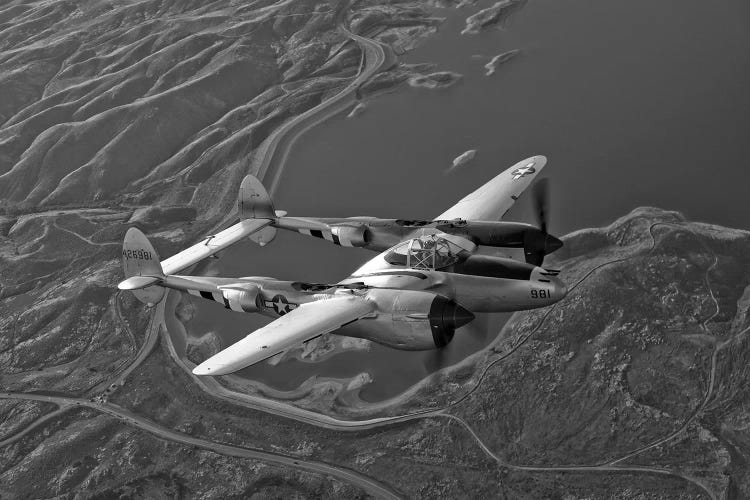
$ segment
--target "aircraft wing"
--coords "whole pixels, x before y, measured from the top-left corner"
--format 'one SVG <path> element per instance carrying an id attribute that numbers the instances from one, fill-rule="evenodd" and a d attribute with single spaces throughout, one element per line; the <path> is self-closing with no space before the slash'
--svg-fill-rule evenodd
<path id="1" fill-rule="evenodd" d="M 218 252 L 244 238 L 263 229 L 271 223 L 271 219 L 245 219 L 216 234 L 208 237 L 196 244 L 161 262 L 164 274 L 174 274 Z"/>
<path id="2" fill-rule="evenodd" d="M 236 343 L 213 356 L 196 367 L 192 372 L 197 375 L 222 375 L 231 373 L 264 360 L 306 341 L 335 330 L 368 314 L 375 310 L 375 304 L 369 301 L 356 296 L 341 296 L 303 304 L 264 327 L 257 330 Z"/>
<path id="3" fill-rule="evenodd" d="M 512 206 L 524 190 L 530 185 L 546 164 L 547 159 L 543 156 L 535 156 L 519 162 L 498 175 L 475 191 L 463 198 L 458 203 L 436 218 L 436 220 L 446 220 L 459 219 L 479 221 L 492 221 L 501 219 Z"/>

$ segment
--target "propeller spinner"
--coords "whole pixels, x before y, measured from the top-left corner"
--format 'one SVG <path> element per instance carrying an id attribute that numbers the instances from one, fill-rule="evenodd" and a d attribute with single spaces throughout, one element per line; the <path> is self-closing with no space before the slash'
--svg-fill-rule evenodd
<path id="1" fill-rule="evenodd" d="M 534 265 L 541 266 L 544 260 L 544 256 L 555 251 L 563 246 L 563 242 L 554 236 L 550 235 L 547 231 L 548 225 L 549 199 L 549 193 L 548 182 L 546 178 L 541 178 L 532 187 L 532 198 L 533 206 L 539 228 L 539 232 L 527 232 L 524 241 L 524 247 L 526 262 Z"/>

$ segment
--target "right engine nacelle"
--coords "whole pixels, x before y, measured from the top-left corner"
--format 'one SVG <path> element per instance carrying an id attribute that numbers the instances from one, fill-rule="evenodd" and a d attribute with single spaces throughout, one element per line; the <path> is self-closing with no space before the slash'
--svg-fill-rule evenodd
<path id="1" fill-rule="evenodd" d="M 474 315 L 452 300 L 443 296 L 424 291 L 396 290 L 375 290 L 369 292 L 368 297 L 378 304 L 378 316 L 373 319 L 363 319 L 356 325 L 368 329 L 364 337 L 379 343 L 403 350 L 425 350 L 445 347 L 453 338 L 455 330 L 474 319 Z"/>

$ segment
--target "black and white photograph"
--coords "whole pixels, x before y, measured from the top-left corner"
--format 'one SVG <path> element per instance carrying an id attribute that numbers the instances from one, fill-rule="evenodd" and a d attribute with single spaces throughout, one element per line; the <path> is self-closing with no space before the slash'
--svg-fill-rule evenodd
<path id="1" fill-rule="evenodd" d="M 750 3 L 746 0 L 173 0 L 0 0 L 0 499 L 251 499 L 750 500 Z"/>

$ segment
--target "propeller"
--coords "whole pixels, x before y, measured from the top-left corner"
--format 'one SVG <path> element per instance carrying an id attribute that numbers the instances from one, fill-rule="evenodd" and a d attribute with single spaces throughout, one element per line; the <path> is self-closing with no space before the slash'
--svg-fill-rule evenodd
<path id="1" fill-rule="evenodd" d="M 547 178 L 540 178 L 532 187 L 532 192 L 534 209 L 538 224 L 540 229 L 543 233 L 547 233 L 547 216 L 549 204 L 549 190 Z"/>
<path id="2" fill-rule="evenodd" d="M 498 333 L 490 325 L 490 319 L 497 315 L 483 313 L 477 314 L 474 320 L 457 330 L 452 340 L 444 347 L 422 352 L 422 360 L 425 371 L 429 374 L 450 366 L 459 362 L 465 358 L 467 354 L 472 353 L 486 345 L 488 336 Z"/>
<path id="3" fill-rule="evenodd" d="M 524 247 L 526 262 L 537 266 L 541 266 L 543 262 L 544 256 L 555 251 L 563 246 L 563 242 L 548 233 L 549 195 L 548 181 L 545 177 L 536 181 L 532 187 L 532 196 L 533 208 L 540 231 L 527 232 L 524 239 Z"/>
<path id="4" fill-rule="evenodd" d="M 438 371 L 452 364 L 450 361 L 451 356 L 450 356 L 448 351 L 450 344 L 444 347 L 435 349 L 430 351 L 425 351 L 423 354 L 423 364 L 425 369 L 428 374 Z"/>

